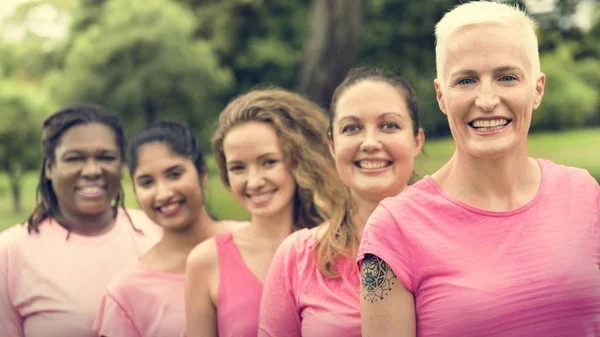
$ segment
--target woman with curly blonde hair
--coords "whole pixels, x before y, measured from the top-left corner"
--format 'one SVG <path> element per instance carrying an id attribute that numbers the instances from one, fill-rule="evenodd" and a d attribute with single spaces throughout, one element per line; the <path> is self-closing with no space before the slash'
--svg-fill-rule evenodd
<path id="1" fill-rule="evenodd" d="M 345 199 L 327 144 L 327 116 L 317 105 L 294 93 L 279 89 L 265 89 L 252 91 L 233 100 L 220 115 L 218 126 L 213 138 L 213 149 L 223 182 L 251 215 L 250 225 L 239 231 L 218 236 L 197 246 L 189 256 L 186 275 L 186 312 L 188 336 L 229 336 L 244 337 L 257 335 L 260 303 L 263 286 L 272 258 L 281 242 L 295 230 L 317 226 L 343 208 L 338 202 Z"/>

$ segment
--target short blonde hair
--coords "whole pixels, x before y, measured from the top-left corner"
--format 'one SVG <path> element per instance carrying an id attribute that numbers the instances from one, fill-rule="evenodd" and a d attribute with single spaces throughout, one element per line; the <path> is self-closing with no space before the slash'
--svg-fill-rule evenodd
<path id="1" fill-rule="evenodd" d="M 474 1 L 459 5 L 454 8 L 445 14 L 441 20 L 436 24 L 435 28 L 436 48 L 435 46 L 437 79 L 443 83 L 444 79 L 444 68 L 447 50 L 446 46 L 450 41 L 452 35 L 463 28 L 470 26 L 484 24 L 496 24 L 509 25 L 517 28 L 521 31 L 524 41 L 525 52 L 530 62 L 532 77 L 536 77 L 541 73 L 538 46 L 538 40 L 536 35 L 537 23 L 518 7 L 507 4 L 482 0 L 484 1 Z"/>

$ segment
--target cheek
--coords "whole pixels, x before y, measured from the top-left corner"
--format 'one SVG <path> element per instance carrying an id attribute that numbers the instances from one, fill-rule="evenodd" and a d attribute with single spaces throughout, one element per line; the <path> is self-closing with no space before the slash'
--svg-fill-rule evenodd
<path id="1" fill-rule="evenodd" d="M 140 189 L 136 189 L 136 198 L 140 207 L 141 208 L 146 211 L 152 209 L 152 202 L 154 194 L 151 190 Z"/>
<path id="2" fill-rule="evenodd" d="M 336 146 L 336 150 L 334 158 L 336 164 L 341 165 L 346 165 L 351 164 L 355 155 L 359 148 L 360 141 L 358 139 L 347 138 L 338 140 L 335 145 Z"/>
<path id="3" fill-rule="evenodd" d="M 242 195 L 244 190 L 244 179 L 240 177 L 232 175 L 229 175 L 228 178 L 231 191 L 236 197 Z"/>

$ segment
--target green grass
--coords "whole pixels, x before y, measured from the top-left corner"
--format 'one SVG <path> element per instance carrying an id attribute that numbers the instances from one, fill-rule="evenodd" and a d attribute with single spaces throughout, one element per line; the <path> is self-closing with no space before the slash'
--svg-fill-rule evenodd
<path id="1" fill-rule="evenodd" d="M 558 133 L 542 133 L 529 136 L 529 148 L 531 156 L 549 159 L 558 163 L 587 169 L 600 182 L 600 129 L 587 129 Z M 37 171 L 26 174 L 23 183 L 23 212 L 17 213 L 12 212 L 12 202 L 7 176 L 0 174 L 0 231 L 9 226 L 25 219 L 35 204 L 35 191 L 38 175 Z M 216 216 L 223 219 L 248 219 L 248 214 L 235 200 L 231 193 L 223 186 L 218 176 L 218 171 L 211 157 L 208 163 L 210 175 L 206 196 L 209 207 Z M 418 162 L 416 169 L 422 175 L 433 173 L 450 158 L 455 148 L 452 139 L 426 141 L 425 154 Z M 137 207 L 130 181 L 128 175 L 124 180 L 127 207 Z"/>

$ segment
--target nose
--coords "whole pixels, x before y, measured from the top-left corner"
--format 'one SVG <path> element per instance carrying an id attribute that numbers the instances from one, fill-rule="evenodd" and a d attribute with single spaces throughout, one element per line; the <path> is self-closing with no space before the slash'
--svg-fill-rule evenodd
<path id="1" fill-rule="evenodd" d="M 482 80 L 479 87 L 479 91 L 476 98 L 475 105 L 483 111 L 486 112 L 492 112 L 496 107 L 499 104 L 500 100 L 495 87 L 492 83 L 492 80 L 488 81 Z"/>
<path id="2" fill-rule="evenodd" d="M 158 203 L 162 202 L 167 201 L 172 198 L 174 194 L 171 188 L 166 183 L 158 181 L 156 184 L 156 196 L 155 198 Z"/>
<path id="3" fill-rule="evenodd" d="M 261 188 L 261 187 L 265 185 L 265 181 L 262 170 L 258 169 L 251 168 L 248 173 L 247 184 L 246 183 L 247 188 L 253 190 L 257 190 Z"/>
<path id="4" fill-rule="evenodd" d="M 383 146 L 379 139 L 379 136 L 376 130 L 372 130 L 370 131 L 368 130 L 364 132 L 364 138 L 361 144 L 360 150 L 364 151 L 369 152 L 375 152 L 380 150 L 384 147 Z"/>
<path id="5" fill-rule="evenodd" d="M 81 173 L 83 177 L 90 179 L 95 179 L 101 176 L 102 174 L 102 169 L 95 160 L 88 160 L 83 168 Z"/>

